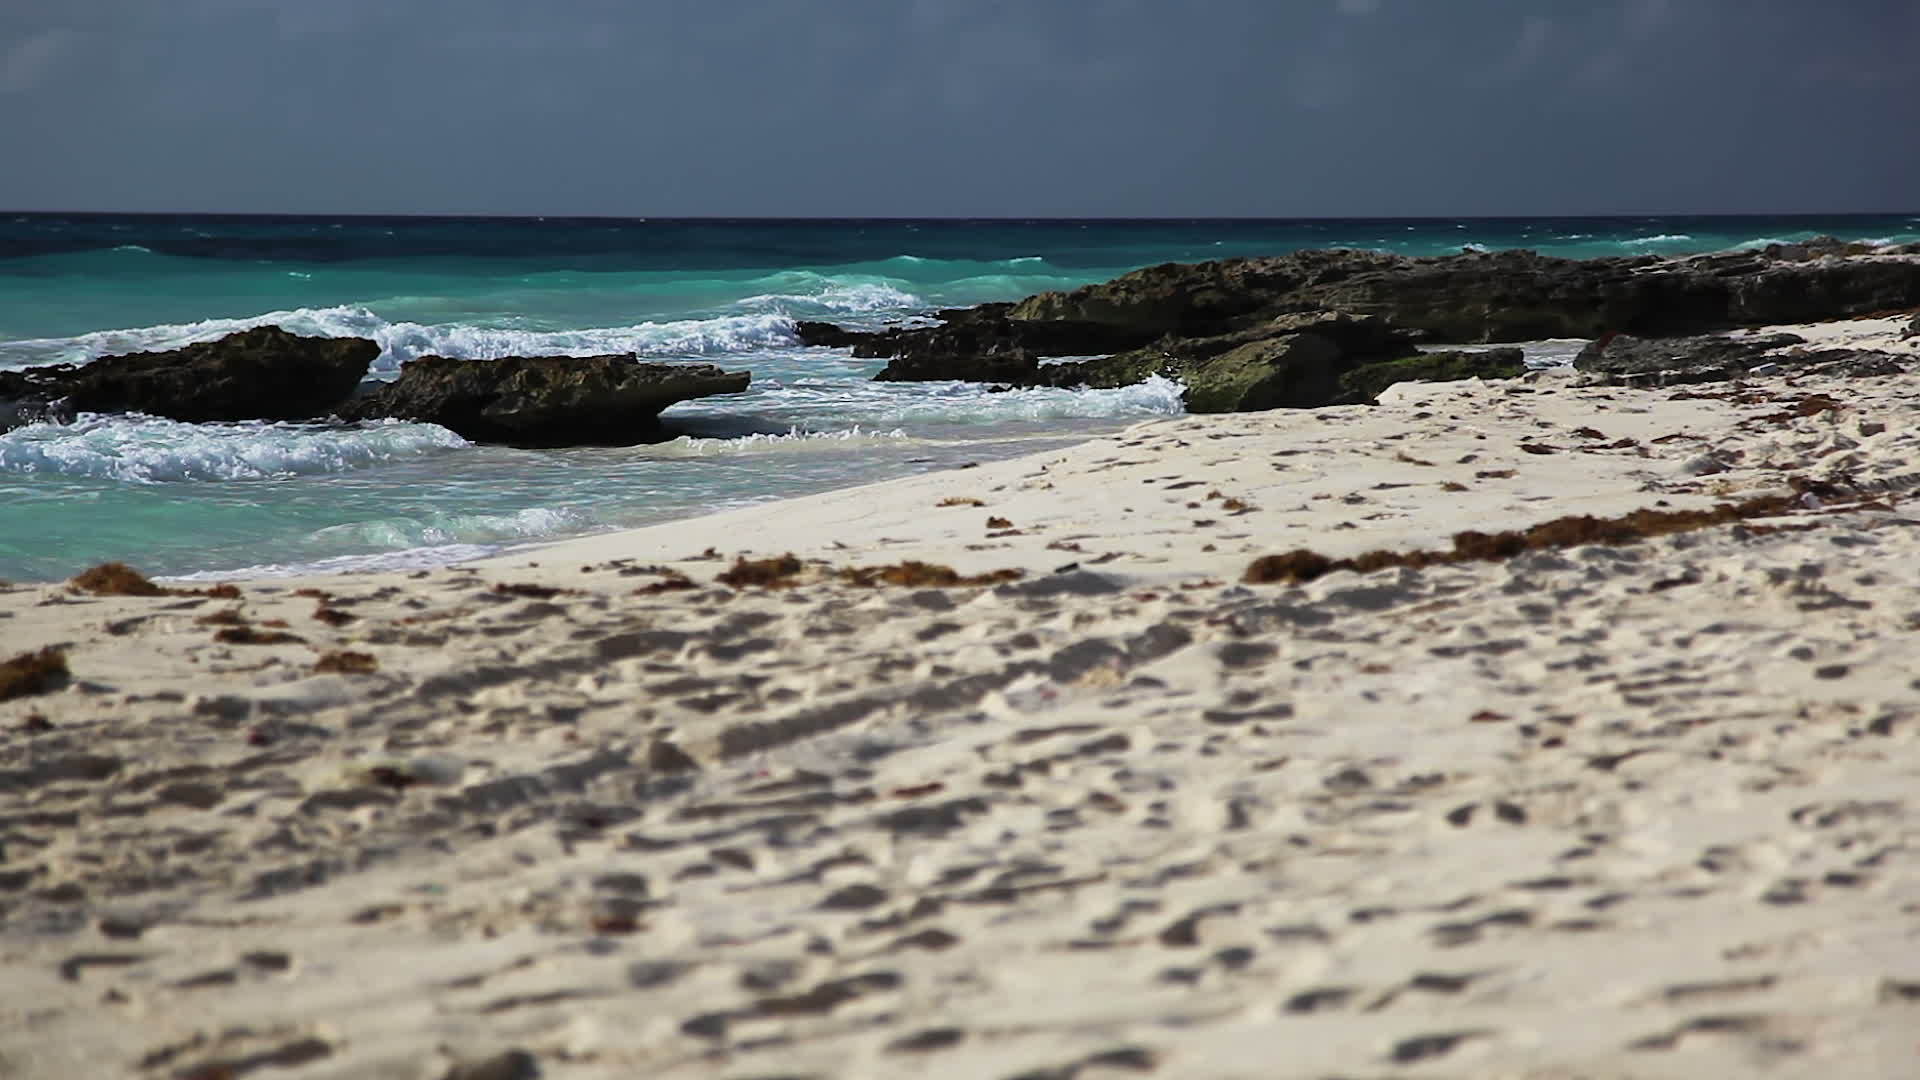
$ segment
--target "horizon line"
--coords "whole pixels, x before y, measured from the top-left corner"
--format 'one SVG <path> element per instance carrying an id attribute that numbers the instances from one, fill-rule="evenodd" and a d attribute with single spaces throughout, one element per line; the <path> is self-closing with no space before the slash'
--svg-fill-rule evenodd
<path id="1" fill-rule="evenodd" d="M 0 217 L 57 217 L 182 218 L 375 220 L 677 223 L 839 223 L 976 222 L 997 223 L 1066 222 L 1111 223 L 1280 223 L 1355 221 L 1429 222 L 1442 221 L 1605 220 L 1639 218 L 1823 218 L 1920 216 L 1920 209 L 1855 211 L 1675 211 L 1647 212 L 1435 215 L 1431 214 L 1256 216 L 1220 215 L 1132 215 L 1110 216 L 989 215 L 863 216 L 829 215 L 661 215 L 363 212 L 154 210 L 46 210 L 0 209 Z"/>

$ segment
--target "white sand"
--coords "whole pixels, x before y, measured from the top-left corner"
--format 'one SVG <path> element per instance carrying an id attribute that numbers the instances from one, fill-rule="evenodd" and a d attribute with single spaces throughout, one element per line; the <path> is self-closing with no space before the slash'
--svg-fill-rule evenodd
<path id="1" fill-rule="evenodd" d="M 64 645 L 72 685 L 0 707 L 0 1076 L 540 1076 L 1901 1077 L 1920 1075 L 1920 527 L 1900 503 L 1920 477 L 1920 376 L 1778 379 L 1650 391 L 1584 386 L 1553 372 L 1520 383 L 1401 386 L 1382 406 L 1155 421 L 1074 449 L 553 546 L 463 570 L 242 584 L 242 600 L 91 598 L 49 585 L 0 593 L 0 657 Z M 1837 485 L 1789 514 L 1623 546 L 1536 552 L 1503 562 L 1327 575 L 1304 585 L 1237 585 L 1256 554 L 1446 548 L 1456 530 L 1517 528 L 1567 514 L 1696 508 L 1783 490 L 1791 476 Z M 853 588 L 826 571 L 907 559 L 1030 574 L 1010 588 Z M 712 579 L 742 552 L 808 560 L 798 588 L 728 590 Z M 204 616 L 229 609 L 298 643 L 220 644 Z M 1820 333 L 1915 351 L 1882 320 L 1839 324 Z M 345 649 L 375 658 L 374 674 L 309 674 L 317 655 Z M 661 566 L 698 587 L 637 595 Z M 494 593 L 498 583 L 566 589 L 547 597 Z M 1794 415 L 1819 393 L 1842 407 Z"/>

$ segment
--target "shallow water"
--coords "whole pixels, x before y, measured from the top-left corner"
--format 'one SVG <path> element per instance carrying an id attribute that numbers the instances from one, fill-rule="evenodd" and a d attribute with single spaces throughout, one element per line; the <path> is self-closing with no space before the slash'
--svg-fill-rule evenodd
<path id="1" fill-rule="evenodd" d="M 667 520 L 725 507 L 1047 448 L 1179 410 L 1179 387 L 1160 381 L 1115 391 L 1036 390 L 997 394 L 967 383 L 874 384 L 880 363 L 798 345 L 792 324 L 803 317 L 871 326 L 959 306 L 1103 280 L 1142 265 L 1340 245 L 1421 254 L 1520 246 L 1571 256 L 1716 250 L 1827 234 L 1880 241 L 1920 240 L 1920 218 L 1879 217 L 1089 222 L 636 221 L 501 219 L 341 219 L 18 215 L 0 219 L 0 369 L 171 347 L 270 322 L 302 334 L 372 337 L 382 348 L 373 376 L 388 378 L 412 357 L 633 352 L 654 360 L 701 360 L 755 373 L 748 393 L 681 404 L 664 415 L 686 435 L 654 447 L 549 451 L 476 447 L 433 425 L 180 424 L 143 417 L 97 417 L 0 433 L 0 579 L 50 580 L 111 557 L 163 574 L 413 565 L 468 557 L 511 545 Z M 1536 360 L 1564 359 L 1579 343 L 1543 343 Z"/>

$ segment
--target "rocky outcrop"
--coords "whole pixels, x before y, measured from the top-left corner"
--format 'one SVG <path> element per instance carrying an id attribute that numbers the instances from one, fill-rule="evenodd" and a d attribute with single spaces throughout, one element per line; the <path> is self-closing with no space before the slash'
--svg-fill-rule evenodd
<path id="1" fill-rule="evenodd" d="M 1399 326 L 1427 332 L 1436 341 L 1469 343 L 1529 340 L 1550 337 L 1595 337 L 1610 332 L 1668 336 L 1774 323 L 1810 322 L 1911 307 L 1920 301 L 1920 259 L 1890 253 L 1841 258 L 1803 244 L 1804 249 L 1671 258 L 1645 257 L 1572 260 L 1514 251 L 1421 258 L 1342 250 L 1296 252 L 1288 255 L 1147 268 L 1102 284 L 1033 296 L 1010 309 L 1009 319 L 1092 322 L 1159 334 L 1219 334 L 1289 311 L 1336 310 L 1383 316 Z"/>
<path id="2" fill-rule="evenodd" d="M 1769 335 L 1737 338 L 1709 335 L 1674 338 L 1648 339 L 1625 334 L 1611 334 L 1588 343 L 1576 357 L 1573 366 L 1578 370 L 1618 377 L 1628 380 L 1664 372 L 1669 382 L 1709 381 L 1728 378 L 1765 363 L 1766 353 L 1806 342 L 1804 338 L 1794 334 L 1782 333 Z"/>
<path id="3" fill-rule="evenodd" d="M 1805 339 L 1793 334 L 1780 334 L 1735 338 L 1712 335 L 1647 340 L 1626 335 L 1610 335 L 1589 343 L 1575 358 L 1574 367 L 1612 384 L 1653 386 L 1704 383 L 1785 372 L 1818 372 L 1853 377 L 1884 375 L 1907 370 L 1912 358 L 1878 350 L 1847 348 L 1807 349 Z"/>
<path id="4" fill-rule="evenodd" d="M 939 311 L 940 325 L 869 332 L 839 331 L 835 340 L 861 358 L 892 357 L 888 366 L 875 376 L 875 381 L 919 381 L 942 380 L 1027 382 L 1042 357 L 1103 355 L 1143 346 L 1160 335 L 1078 320 L 1017 320 L 1007 317 L 1012 304 L 990 304 L 971 309 Z M 829 335 L 811 329 L 801 337 L 810 343 L 826 340 Z"/>
<path id="5" fill-rule="evenodd" d="M 1338 378 L 1343 401 L 1375 402 L 1382 391 L 1400 382 L 1447 382 L 1473 378 L 1494 379 L 1519 377 L 1528 370 L 1522 351 L 1514 346 L 1491 349 L 1432 351 L 1356 366 Z"/>
<path id="6" fill-rule="evenodd" d="M 380 351 L 376 343 L 367 339 L 303 337 L 266 325 L 171 351 L 105 357 L 84 365 L 54 365 L 0 373 L 0 427 L 37 420 L 64 420 L 79 412 L 138 412 L 185 421 L 298 420 L 324 414 L 353 392 Z"/>
<path id="7" fill-rule="evenodd" d="M 404 365 L 397 380 L 342 407 L 343 419 L 399 418 L 440 424 L 471 440 L 528 447 L 587 445 L 627 445 L 664 439 L 657 415 L 666 407 L 683 400 L 744 391 L 751 380 L 748 372 L 727 372 L 714 365 L 642 363 L 631 354 L 584 357 L 510 357 L 483 361 L 426 356 Z"/>
<path id="8" fill-rule="evenodd" d="M 1920 260 L 1904 248 L 1875 248 L 1820 238 L 1756 251 L 1669 259 L 1655 256 L 1572 260 L 1514 251 L 1420 258 L 1354 250 L 1312 250 L 1271 257 L 1154 266 L 1074 290 L 1038 294 L 1020 302 L 938 313 L 938 325 L 873 332 L 845 331 L 827 324 L 804 324 L 803 341 L 852 349 L 856 356 L 891 357 L 877 381 L 965 380 L 1024 386 L 1120 386 L 1160 373 L 1183 381 L 1190 411 L 1224 411 L 1370 400 L 1394 380 L 1517 375 L 1525 366 L 1510 351 L 1415 355 L 1413 340 L 1479 343 L 1573 337 L 1621 342 L 1603 363 L 1652 364 L 1642 358 L 1669 348 L 1665 344 L 1633 345 L 1636 340 L 1768 324 L 1819 321 L 1911 307 L 1920 302 Z M 1690 363 L 1707 371 L 1738 367 L 1723 338 Z M 1044 358 L 1104 354 L 1100 359 L 1043 364 Z"/>
<path id="9" fill-rule="evenodd" d="M 1201 338 L 1166 338 L 1150 346 L 1099 359 L 1052 364 L 1039 368 L 1038 381 L 1045 386 L 1106 388 L 1128 385 L 1157 374 L 1183 383 L 1186 408 L 1193 413 L 1252 411 L 1283 407 L 1302 408 L 1371 402 L 1381 388 L 1403 380 L 1517 376 L 1526 369 L 1518 349 L 1456 354 L 1416 352 L 1412 335 L 1377 317 L 1331 312 L 1287 314 L 1246 330 Z"/>

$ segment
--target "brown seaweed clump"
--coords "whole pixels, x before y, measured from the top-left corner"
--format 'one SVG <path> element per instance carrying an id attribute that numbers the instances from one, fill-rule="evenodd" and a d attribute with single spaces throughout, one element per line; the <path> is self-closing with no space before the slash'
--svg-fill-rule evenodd
<path id="1" fill-rule="evenodd" d="M 72 578 L 69 584 L 76 589 L 97 595 L 153 597 L 175 595 L 174 591 L 161 587 L 136 570 L 120 562 L 108 562 L 91 567 Z"/>
<path id="2" fill-rule="evenodd" d="M 1771 495 L 1702 510 L 1637 510 L 1611 519 L 1586 515 L 1563 516 L 1525 529 L 1487 533 L 1469 530 L 1454 534 L 1452 551 L 1371 551 L 1352 558 L 1336 559 L 1305 549 L 1261 557 L 1249 565 L 1241 581 L 1250 584 L 1307 582 L 1339 569 L 1364 573 L 1396 567 L 1421 568 L 1470 562 L 1504 560 L 1529 551 L 1559 549 L 1592 544 L 1625 545 L 1667 535 L 1785 513 L 1797 505 L 1790 496 Z"/>
<path id="3" fill-rule="evenodd" d="M 575 593 L 577 590 L 527 583 L 514 582 L 494 584 L 491 591 L 499 596 L 547 600 L 559 595 Z"/>
<path id="4" fill-rule="evenodd" d="M 312 668 L 314 674 L 331 673 L 351 675 L 370 674 L 378 670 L 379 665 L 375 657 L 363 652 L 340 650 L 326 653 L 317 659 Z"/>
<path id="5" fill-rule="evenodd" d="M 792 579 L 802 571 L 802 562 L 790 553 L 782 556 L 756 560 L 749 560 L 739 556 L 731 568 L 717 576 L 719 583 L 738 588 L 744 587 L 777 588 L 789 587 L 796 583 Z"/>
<path id="6" fill-rule="evenodd" d="M 848 584 L 861 587 L 885 585 L 912 587 L 967 587 L 993 585 L 1019 580 L 1025 576 L 1023 571 L 1016 569 L 1002 569 L 978 575 L 962 575 L 948 566 L 909 560 L 890 565 L 842 570 L 839 576 Z"/>
<path id="7" fill-rule="evenodd" d="M 633 595 L 655 595 L 666 592 L 696 589 L 698 587 L 696 583 L 684 575 L 676 572 L 665 572 L 661 579 L 633 589 Z"/>
<path id="8" fill-rule="evenodd" d="M 240 645 L 271 645 L 304 643 L 304 639 L 287 631 L 279 630 L 262 630 L 246 625 L 236 625 L 222 628 L 215 633 L 214 638 L 217 643 Z"/>
<path id="9" fill-rule="evenodd" d="M 203 589 L 176 589 L 160 586 L 136 570 L 118 561 L 93 566 L 69 580 L 68 585 L 75 590 L 102 596 L 160 597 L 165 596 L 203 596 L 218 599 L 238 599 L 242 596 L 241 589 L 230 583 L 222 583 Z"/>
<path id="10" fill-rule="evenodd" d="M 70 674 L 64 652 L 56 647 L 48 646 L 35 651 L 26 652 L 0 663 L 0 701 L 50 692 L 64 684 Z"/>

